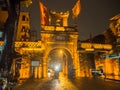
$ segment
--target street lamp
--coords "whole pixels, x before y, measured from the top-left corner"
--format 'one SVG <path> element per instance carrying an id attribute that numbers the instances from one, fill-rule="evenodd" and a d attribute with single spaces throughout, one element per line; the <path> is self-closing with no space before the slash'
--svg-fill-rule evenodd
<path id="1" fill-rule="evenodd" d="M 55 67 L 55 71 L 59 71 L 60 69 L 60 64 L 57 64 Z"/>

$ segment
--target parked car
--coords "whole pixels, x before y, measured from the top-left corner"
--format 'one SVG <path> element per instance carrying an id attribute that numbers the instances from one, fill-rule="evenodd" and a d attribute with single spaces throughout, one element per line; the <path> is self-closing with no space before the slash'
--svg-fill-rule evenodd
<path id="1" fill-rule="evenodd" d="M 93 77 L 96 76 L 101 76 L 101 72 L 100 74 L 99 71 L 100 70 L 92 69 L 92 73 Z"/>

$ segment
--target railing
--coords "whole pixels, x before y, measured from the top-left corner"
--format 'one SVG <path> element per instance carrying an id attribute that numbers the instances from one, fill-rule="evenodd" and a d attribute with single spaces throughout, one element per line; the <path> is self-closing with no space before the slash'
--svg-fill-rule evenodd
<path id="1" fill-rule="evenodd" d="M 49 31 L 76 31 L 78 30 L 74 27 L 71 27 L 67 26 L 69 27 L 59 26 L 41 26 L 42 28 L 42 30 Z"/>
<path id="2" fill-rule="evenodd" d="M 112 49 L 112 45 L 108 44 L 102 44 L 90 43 L 81 43 L 80 47 L 85 49 L 88 48 L 101 49 L 111 50 Z"/>
<path id="3" fill-rule="evenodd" d="M 15 47 L 20 47 L 33 48 L 41 48 L 41 41 L 37 41 L 39 42 L 15 42 Z M 3 41 L 0 41 L 0 46 L 3 46 L 4 42 L 3 44 Z"/>

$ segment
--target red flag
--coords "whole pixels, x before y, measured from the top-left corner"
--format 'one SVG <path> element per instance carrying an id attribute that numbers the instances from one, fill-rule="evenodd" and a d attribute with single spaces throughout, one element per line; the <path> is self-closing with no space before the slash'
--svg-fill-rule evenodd
<path id="1" fill-rule="evenodd" d="M 42 4 L 44 3 L 39 2 L 40 10 L 40 16 L 41 20 L 40 21 L 42 25 L 47 25 L 49 23 L 49 19 L 48 10 L 46 6 L 44 5 Z"/>
<path id="2" fill-rule="evenodd" d="M 78 0 L 72 9 L 72 17 L 73 19 L 77 17 L 80 13 L 81 9 L 80 4 L 80 0 Z"/>

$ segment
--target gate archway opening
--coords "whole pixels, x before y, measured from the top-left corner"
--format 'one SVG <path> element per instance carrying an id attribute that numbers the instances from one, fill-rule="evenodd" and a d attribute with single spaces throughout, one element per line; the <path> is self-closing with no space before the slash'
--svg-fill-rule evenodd
<path id="1" fill-rule="evenodd" d="M 48 63 L 48 77 L 57 78 L 59 78 L 61 76 L 68 77 L 66 78 L 71 78 L 75 77 L 75 71 L 72 58 L 70 54 L 66 49 L 61 48 L 57 48 L 52 50 L 51 50 L 48 56 L 48 61 L 47 59 Z"/>

